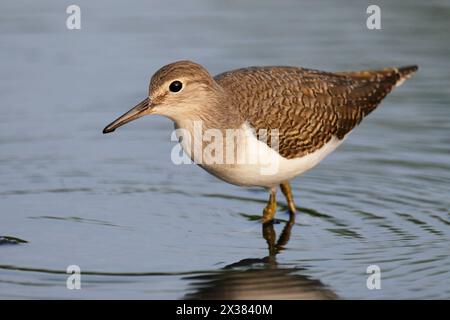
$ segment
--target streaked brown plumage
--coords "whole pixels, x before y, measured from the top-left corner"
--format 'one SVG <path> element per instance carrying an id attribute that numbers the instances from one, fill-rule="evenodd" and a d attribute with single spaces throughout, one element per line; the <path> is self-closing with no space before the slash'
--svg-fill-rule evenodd
<path id="1" fill-rule="evenodd" d="M 279 153 L 284 157 L 290 159 L 303 156 L 320 148 L 334 136 L 341 139 L 366 117 L 393 88 L 397 82 L 404 79 L 417 69 L 416 65 L 397 69 L 392 68 L 379 71 L 369 71 L 333 73 L 293 67 L 251 67 L 223 73 L 216 76 L 215 80 L 224 88 L 230 92 L 236 106 L 251 125 L 256 129 L 278 129 L 280 134 L 279 139 Z"/>
<path id="2" fill-rule="evenodd" d="M 292 214 L 296 211 L 288 180 L 312 168 L 337 147 L 347 134 L 361 122 L 363 118 L 373 111 L 389 92 L 408 78 L 417 70 L 417 66 L 412 66 L 374 71 L 339 72 L 333 73 L 295 67 L 274 66 L 270 67 L 251 67 L 226 72 L 213 77 L 201 65 L 188 61 L 179 61 L 163 67 L 155 73 L 150 82 L 149 96 L 135 107 L 106 127 L 103 132 L 107 133 L 128 122 L 147 114 L 161 114 L 173 120 L 177 128 L 184 129 L 195 137 L 194 122 L 199 121 L 203 122 L 204 129 L 217 129 L 223 133 L 228 129 L 242 129 L 246 133 L 237 143 L 249 147 L 240 154 L 245 156 L 257 154 L 260 159 L 269 159 L 272 163 L 276 162 L 279 170 L 269 177 L 261 173 L 262 164 L 222 163 L 198 164 L 210 173 L 230 183 L 247 186 L 262 186 L 270 189 L 270 199 L 263 213 L 263 223 L 273 220 L 276 208 L 276 186 L 280 185 Z M 278 130 L 278 148 L 272 148 L 270 137 L 267 141 L 258 141 L 257 136 L 260 130 Z M 191 145 L 183 145 L 184 138 L 182 144 L 184 150 L 194 159 Z M 265 151 L 261 155 L 258 150 Z"/>

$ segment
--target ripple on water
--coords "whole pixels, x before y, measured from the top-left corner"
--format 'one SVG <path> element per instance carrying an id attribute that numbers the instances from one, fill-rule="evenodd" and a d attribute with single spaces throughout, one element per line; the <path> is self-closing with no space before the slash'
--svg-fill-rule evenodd
<path id="1" fill-rule="evenodd" d="M 450 180 L 450 106 L 447 42 L 449 23 L 443 0 L 407 4 L 389 2 L 383 33 L 353 32 L 360 21 L 360 8 L 313 1 L 301 4 L 294 1 L 281 5 L 252 1 L 219 8 L 204 0 L 182 4 L 182 20 L 166 2 L 154 3 L 149 11 L 144 0 L 130 6 L 118 1 L 107 11 L 93 2 L 85 2 L 86 11 L 108 16 L 92 23 L 96 41 L 91 37 L 74 37 L 68 47 L 65 33 L 41 27 L 59 24 L 61 18 L 49 5 L 39 7 L 40 15 L 29 14 L 34 6 L 20 7 L 13 0 L 4 0 L 0 32 L 0 69 L 9 76 L 0 79 L 1 105 L 10 107 L 0 108 L 0 194 L 1 210 L 0 233 L 17 237 L 0 237 L 0 298 L 244 298 L 407 298 L 449 298 Z M 147 76 L 169 60 L 179 59 L 175 53 L 184 51 L 204 64 L 214 73 L 253 64 L 285 64 L 336 70 L 419 63 L 420 72 L 395 91 L 348 138 L 342 146 L 315 169 L 295 179 L 292 185 L 299 215 L 291 222 L 284 199 L 279 195 L 278 222 L 268 229 L 260 225 L 260 216 L 267 199 L 266 191 L 228 186 L 193 166 L 176 166 L 170 161 L 172 124 L 166 119 L 146 117 L 109 136 L 101 135 L 102 127 L 145 94 Z M 80 264 L 85 291 L 66 290 L 66 266 Z M 377 264 L 382 272 L 382 290 L 367 290 L 367 266 Z M 174 41 L 171 27 L 212 40 L 199 46 L 197 41 Z M 123 44 L 111 47 L 107 55 L 92 55 L 103 50 L 104 41 Z M 412 18 L 418 18 L 417 33 L 406 27 Z M 29 18 L 23 26 L 23 9 Z M 251 17 L 246 11 L 259 7 Z M 34 83 L 23 91 L 23 83 Z M 145 11 L 149 18 L 135 15 Z M 330 59 L 330 47 L 337 53 Z M 170 27 L 161 29 L 162 20 Z M 205 18 L 199 24 L 199 11 Z M 267 25 L 269 15 L 275 23 Z"/>

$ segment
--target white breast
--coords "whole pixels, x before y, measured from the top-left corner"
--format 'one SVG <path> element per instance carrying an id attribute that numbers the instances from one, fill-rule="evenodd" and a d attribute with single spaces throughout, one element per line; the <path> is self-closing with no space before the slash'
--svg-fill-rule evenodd
<path id="1" fill-rule="evenodd" d="M 289 159 L 283 157 L 276 151 L 263 142 L 258 140 L 249 126 L 245 123 L 242 127 L 243 133 L 237 149 L 237 154 L 235 163 L 227 164 L 208 163 L 208 159 L 203 158 L 203 163 L 198 164 L 204 169 L 215 176 L 225 181 L 236 185 L 247 186 L 255 186 L 270 187 L 275 186 L 284 181 L 289 180 L 302 173 L 312 168 L 316 165 L 341 144 L 343 140 L 334 137 L 321 148 L 301 158 Z M 190 150 L 182 143 L 182 146 L 186 153 L 192 158 Z"/>

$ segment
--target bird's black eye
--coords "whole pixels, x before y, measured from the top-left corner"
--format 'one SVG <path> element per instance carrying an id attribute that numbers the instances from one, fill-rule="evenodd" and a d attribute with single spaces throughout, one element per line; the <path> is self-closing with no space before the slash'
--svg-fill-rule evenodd
<path id="1" fill-rule="evenodd" d="M 182 83 L 180 81 L 176 80 L 177 81 L 173 81 L 169 86 L 169 90 L 172 92 L 179 92 L 182 88 Z"/>

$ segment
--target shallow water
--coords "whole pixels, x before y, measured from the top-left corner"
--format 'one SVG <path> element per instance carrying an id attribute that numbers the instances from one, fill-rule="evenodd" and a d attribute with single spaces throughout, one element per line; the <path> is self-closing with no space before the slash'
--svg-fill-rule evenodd
<path id="1" fill-rule="evenodd" d="M 148 3 L 142 0 L 129 5 L 118 1 L 77 1 L 82 11 L 82 31 L 70 31 L 65 28 L 66 4 L 56 1 L 27 2 L 5 0 L 0 7 L 0 235 L 27 240 L 25 244 L 9 239 L 0 241 L 0 298 L 337 298 L 350 299 L 450 298 L 449 244 L 450 228 L 450 86 L 449 57 L 450 6 L 447 1 L 381 2 L 383 30 L 370 32 L 365 26 L 366 4 L 348 1 L 337 8 L 333 1 L 283 2 L 248 1 L 226 5 L 204 1 Z M 180 59 L 191 59 L 203 64 L 213 73 L 250 65 L 297 65 L 328 70 L 360 69 L 419 64 L 420 72 L 387 97 L 380 108 L 364 121 L 339 149 L 313 170 L 292 181 L 299 213 L 291 222 L 282 198 L 277 216 L 281 222 L 264 230 L 258 220 L 267 197 L 265 190 L 240 188 L 225 184 L 193 165 L 175 166 L 170 160 L 172 123 L 165 118 L 147 117 L 106 136 L 100 133 L 104 126 L 144 97 L 150 75 L 163 64 Z M 82 269 L 82 290 L 66 290 L 66 267 L 75 264 Z M 381 290 L 367 290 L 367 266 L 378 265 L 381 270 Z"/>

